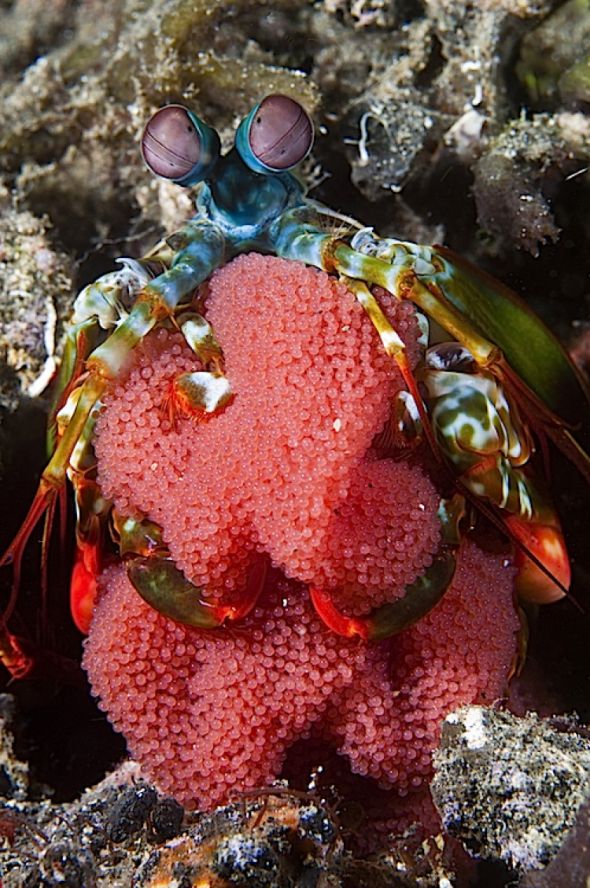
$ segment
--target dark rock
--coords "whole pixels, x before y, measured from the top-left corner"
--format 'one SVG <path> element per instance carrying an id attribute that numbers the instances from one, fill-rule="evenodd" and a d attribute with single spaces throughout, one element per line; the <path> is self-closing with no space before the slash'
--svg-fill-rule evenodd
<path id="1" fill-rule="evenodd" d="M 111 810 L 107 827 L 107 832 L 111 841 L 117 843 L 123 842 L 128 838 L 141 830 L 157 801 L 157 792 L 151 787 L 146 785 L 127 787 Z"/>

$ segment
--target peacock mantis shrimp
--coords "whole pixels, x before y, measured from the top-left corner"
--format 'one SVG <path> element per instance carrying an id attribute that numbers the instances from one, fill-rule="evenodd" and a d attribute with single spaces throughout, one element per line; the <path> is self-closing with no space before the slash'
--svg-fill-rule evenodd
<path id="1" fill-rule="evenodd" d="M 16 603 L 23 553 L 33 529 L 45 515 L 44 562 L 53 516 L 69 477 L 76 502 L 76 555 L 71 584 L 71 609 L 78 628 L 88 631 L 107 532 L 116 540 L 134 587 L 148 602 L 170 618 L 198 628 L 215 628 L 240 619 L 253 608 L 265 578 L 263 569 L 250 579 L 238 605 L 210 605 L 172 562 L 157 525 L 119 514 L 102 494 L 96 479 L 93 434 L 103 395 L 124 370 L 134 349 L 157 326 L 179 329 L 204 369 L 178 375 L 163 406 L 172 423 L 179 416 L 194 416 L 195 422 L 212 421 L 232 400 L 231 380 L 225 377 L 223 351 L 202 309 L 199 290 L 213 272 L 237 255 L 252 250 L 302 262 L 339 277 L 359 301 L 377 332 L 384 350 L 398 366 L 407 389 L 392 407 L 392 431 L 410 444 L 425 438 L 439 467 L 452 478 L 457 492 L 440 504 L 441 545 L 430 567 L 395 600 L 358 619 L 339 612 L 324 589 L 309 590 L 318 615 L 337 633 L 372 640 L 395 634 L 420 618 L 438 602 L 452 580 L 466 503 L 472 503 L 506 533 L 516 546 L 517 590 L 525 598 L 544 603 L 566 595 L 570 582 L 569 561 L 559 519 L 544 480 L 534 473 L 534 451 L 549 437 L 590 480 L 590 459 L 580 443 L 588 429 L 588 392 L 568 356 L 547 328 L 515 294 L 442 246 L 428 246 L 382 237 L 308 198 L 291 170 L 305 158 L 313 144 L 313 123 L 301 105 L 287 96 L 270 95 L 257 104 L 237 128 L 234 148 L 222 156 L 218 133 L 182 105 L 169 105 L 156 112 L 146 124 L 141 144 L 144 161 L 153 173 L 186 188 L 198 185 L 195 215 L 140 260 L 120 260 L 123 266 L 86 287 L 76 299 L 50 417 L 48 441 L 50 458 L 27 516 L 0 563 L 14 565 L 13 592 L 4 614 L 0 658 L 15 677 L 29 674 L 30 661 L 6 626 Z M 404 343 L 379 304 L 380 287 L 415 306 L 422 332 L 423 358 L 416 370 L 410 369 Z M 450 341 L 433 345 L 429 340 L 429 319 L 444 330 Z"/>

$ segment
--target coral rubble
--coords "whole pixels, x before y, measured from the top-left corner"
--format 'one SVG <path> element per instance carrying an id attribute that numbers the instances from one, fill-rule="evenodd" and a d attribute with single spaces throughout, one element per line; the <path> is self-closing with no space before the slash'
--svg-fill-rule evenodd
<path id="1" fill-rule="evenodd" d="M 56 247 L 51 236 L 51 227 L 46 219 L 39 219 L 26 211 L 18 212 L 8 194 L 0 188 L 0 412 L 15 410 L 21 395 L 38 396 L 46 389 L 54 376 L 57 363 L 57 348 L 70 302 L 73 282 L 73 269 L 71 260 Z"/>
<path id="2" fill-rule="evenodd" d="M 572 886 L 588 884 L 590 876 L 590 858 L 588 842 L 588 837 L 590 830 L 590 801 L 587 796 L 585 801 L 580 806 L 577 812 L 575 822 L 563 838 L 563 843 L 558 852 L 548 865 L 542 870 L 531 870 L 525 875 L 520 884 L 524 888 L 552 888 L 557 885 L 564 886 Z"/>
<path id="3" fill-rule="evenodd" d="M 554 725 L 531 714 L 521 719 L 506 712 L 471 706 L 450 714 L 443 723 L 441 746 L 435 757 L 436 770 L 432 791 L 446 829 L 461 840 L 471 853 L 479 857 L 503 860 L 517 871 L 539 870 L 554 858 L 590 789 L 590 741 L 576 731 L 576 724 Z M 549 884 L 532 876 L 526 884 Z M 559 872 L 567 852 L 564 848 L 564 856 L 551 872 Z M 556 880 L 550 884 L 571 885 L 582 883 Z M 575 855 L 577 841 L 573 836 L 570 845 Z"/>

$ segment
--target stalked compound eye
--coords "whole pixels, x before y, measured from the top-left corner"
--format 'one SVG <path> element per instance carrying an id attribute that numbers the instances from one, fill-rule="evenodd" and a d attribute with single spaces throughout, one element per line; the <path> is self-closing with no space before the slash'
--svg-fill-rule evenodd
<path id="1" fill-rule="evenodd" d="M 305 109 L 296 101 L 284 95 L 275 94 L 268 96 L 254 108 L 239 126 L 236 136 L 236 147 L 245 163 L 253 170 L 260 173 L 279 173 L 290 169 L 300 163 L 310 151 L 313 143 L 313 124 Z"/>
<path id="2" fill-rule="evenodd" d="M 171 104 L 160 109 L 147 121 L 141 140 L 141 150 L 145 163 L 155 175 L 171 180 L 180 185 L 189 186 L 205 179 L 211 172 L 220 154 L 220 140 L 215 130 L 205 124 L 192 112 L 181 105 Z"/>

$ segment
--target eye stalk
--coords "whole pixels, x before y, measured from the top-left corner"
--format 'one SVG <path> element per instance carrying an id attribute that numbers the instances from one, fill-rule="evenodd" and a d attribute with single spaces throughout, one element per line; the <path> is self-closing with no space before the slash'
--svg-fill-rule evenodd
<path id="1" fill-rule="evenodd" d="M 240 124 L 236 134 L 236 147 L 242 159 L 250 169 L 262 174 L 279 173 L 287 171 L 301 162 L 310 151 L 313 143 L 313 124 L 305 109 L 296 101 L 284 95 L 272 94 L 263 99 Z"/>
<path id="2" fill-rule="evenodd" d="M 147 122 L 141 138 L 141 151 L 145 163 L 155 175 L 171 180 L 177 184 L 184 186 L 194 185 L 210 175 L 220 155 L 220 141 L 217 132 L 206 124 L 191 111 L 179 104 L 170 104 L 156 111 Z"/>

